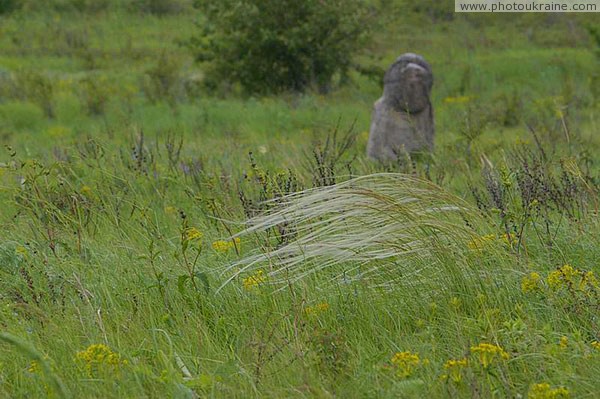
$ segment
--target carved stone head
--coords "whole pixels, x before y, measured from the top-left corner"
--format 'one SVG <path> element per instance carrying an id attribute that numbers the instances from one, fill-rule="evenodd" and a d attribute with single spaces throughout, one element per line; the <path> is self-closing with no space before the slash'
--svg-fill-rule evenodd
<path id="1" fill-rule="evenodd" d="M 430 103 L 429 97 L 433 83 L 433 77 L 430 66 L 421 56 L 410 53 L 406 53 L 398 58 L 387 71 L 384 78 L 384 100 L 388 106 L 399 112 L 403 112 L 413 114 L 418 113 L 425 109 Z"/>

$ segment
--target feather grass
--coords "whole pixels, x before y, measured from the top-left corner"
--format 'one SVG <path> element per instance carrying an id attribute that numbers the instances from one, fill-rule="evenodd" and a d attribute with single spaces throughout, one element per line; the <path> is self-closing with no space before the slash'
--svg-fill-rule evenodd
<path id="1" fill-rule="evenodd" d="M 221 288 L 239 276 L 262 267 L 268 267 L 269 282 L 277 284 L 297 282 L 311 275 L 324 275 L 330 278 L 319 277 L 320 281 L 361 281 L 380 286 L 391 283 L 396 275 L 410 273 L 419 275 L 422 268 L 434 266 L 450 253 L 457 254 L 464 253 L 468 242 L 477 236 L 477 226 L 483 223 L 482 217 L 469 204 L 432 183 L 401 174 L 381 173 L 358 177 L 335 185 L 302 191 L 274 200 L 270 211 L 247 222 L 247 228 L 233 237 L 237 237 L 262 232 L 285 225 L 287 231 L 282 238 L 283 245 L 273 247 L 267 243 L 268 239 L 262 236 L 263 252 L 256 251 L 228 266 L 222 273 L 229 274 Z"/>

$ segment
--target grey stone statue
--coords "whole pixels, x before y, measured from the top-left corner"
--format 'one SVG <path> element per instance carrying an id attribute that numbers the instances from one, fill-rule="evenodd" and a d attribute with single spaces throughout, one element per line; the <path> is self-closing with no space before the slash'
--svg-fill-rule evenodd
<path id="1" fill-rule="evenodd" d="M 419 54 L 405 53 L 398 58 L 387 71 L 384 77 L 384 89 L 383 96 L 375 102 L 370 129 L 369 140 L 367 146 L 367 154 L 370 158 L 382 161 L 396 160 L 405 151 L 409 153 L 428 152 L 433 150 L 434 138 L 434 128 L 433 109 L 429 98 L 433 83 L 433 76 L 430 65 Z"/>

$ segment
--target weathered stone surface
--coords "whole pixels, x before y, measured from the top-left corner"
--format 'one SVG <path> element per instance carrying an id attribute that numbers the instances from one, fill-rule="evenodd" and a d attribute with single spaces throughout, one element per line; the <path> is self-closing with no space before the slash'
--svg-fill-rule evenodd
<path id="1" fill-rule="evenodd" d="M 403 151 L 410 153 L 433 151 L 434 142 L 434 129 L 433 110 L 429 98 L 433 83 L 433 76 L 430 65 L 419 55 L 408 53 L 398 57 L 386 73 L 384 79 L 384 94 L 374 105 L 367 150 L 367 154 L 370 158 L 383 161 L 396 160 Z"/>

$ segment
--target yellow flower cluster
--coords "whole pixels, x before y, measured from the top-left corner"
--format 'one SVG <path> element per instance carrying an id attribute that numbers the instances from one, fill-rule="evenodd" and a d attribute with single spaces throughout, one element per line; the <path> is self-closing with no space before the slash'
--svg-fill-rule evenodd
<path id="1" fill-rule="evenodd" d="M 472 354 L 477 354 L 480 362 L 483 366 L 485 368 L 489 367 L 494 361 L 499 360 L 505 360 L 509 358 L 509 356 L 500 346 L 492 344 L 486 343 L 481 343 L 477 346 L 473 346 L 470 348 Z"/>
<path id="2" fill-rule="evenodd" d="M 86 350 L 78 352 L 76 355 L 77 359 L 84 362 L 86 371 L 88 376 L 92 377 L 102 370 L 106 370 L 114 372 L 119 371 L 120 366 L 128 364 L 127 360 L 122 360 L 119 354 L 115 353 L 107 346 L 103 344 L 94 344 L 89 346 Z"/>
<path id="3" fill-rule="evenodd" d="M 27 369 L 28 372 L 34 374 L 41 374 L 43 370 L 43 366 L 42 363 L 44 362 L 51 366 L 52 369 L 54 365 L 52 361 L 48 355 L 44 355 L 42 360 L 32 360 Z M 1 362 L 0 365 L 1 367 Z"/>
<path id="4" fill-rule="evenodd" d="M 513 247 L 517 242 L 516 236 L 512 233 L 504 233 L 497 236 L 494 234 L 489 234 L 474 238 L 467 243 L 467 247 L 472 250 L 482 250 L 489 244 L 498 240 L 500 241 L 509 247 Z"/>
<path id="5" fill-rule="evenodd" d="M 87 197 L 89 197 L 93 195 L 93 191 L 91 187 L 87 185 L 85 185 L 81 187 L 81 193 Z"/>
<path id="6" fill-rule="evenodd" d="M 32 360 L 27 370 L 31 373 L 40 373 L 41 371 L 41 366 L 38 360 Z"/>
<path id="7" fill-rule="evenodd" d="M 514 233 L 503 233 L 500 237 L 499 239 L 503 241 L 504 244 L 510 247 L 515 246 L 513 245 L 517 244 L 517 239 Z"/>
<path id="8" fill-rule="evenodd" d="M 422 362 L 418 354 L 407 351 L 395 353 L 391 360 L 392 365 L 395 367 L 397 376 L 403 378 L 405 378 L 411 375 L 416 367 L 420 366 Z"/>
<path id="9" fill-rule="evenodd" d="M 318 304 L 314 306 L 309 306 L 304 309 L 305 312 L 307 316 L 316 316 L 320 314 L 321 313 L 328 311 L 330 307 L 328 303 L 324 302 Z"/>
<path id="10" fill-rule="evenodd" d="M 184 240 L 189 241 L 195 241 L 199 240 L 203 237 L 203 233 L 202 233 L 197 229 L 194 227 L 189 227 L 185 229 L 183 236 L 184 236 Z"/>
<path id="11" fill-rule="evenodd" d="M 550 287 L 554 289 L 560 288 L 564 283 L 573 283 L 574 279 L 579 275 L 579 271 L 574 268 L 571 265 L 567 264 L 550 273 L 547 278 L 547 281 Z"/>
<path id="12" fill-rule="evenodd" d="M 236 237 L 231 241 L 219 240 L 212 243 L 212 245 L 213 249 L 217 252 L 224 253 L 228 252 L 229 250 L 235 247 L 239 248 L 240 242 L 240 238 Z"/>
<path id="13" fill-rule="evenodd" d="M 15 248 L 15 253 L 25 258 L 27 258 L 28 254 L 28 251 L 26 247 L 19 245 Z"/>
<path id="14" fill-rule="evenodd" d="M 592 347 L 600 351 L 600 342 L 596 341 L 593 341 L 591 344 Z"/>
<path id="15" fill-rule="evenodd" d="M 549 273 L 545 279 L 545 282 L 550 289 L 554 291 L 558 291 L 566 289 L 572 292 L 577 291 L 587 294 L 600 288 L 598 280 L 593 271 L 583 271 L 575 268 L 568 264 L 566 264 Z M 544 288 L 544 279 L 536 272 L 532 272 L 521 280 L 521 288 L 524 293 L 539 291 Z"/>
<path id="16" fill-rule="evenodd" d="M 250 291 L 258 287 L 258 286 L 266 281 L 266 275 L 265 277 L 263 270 L 259 270 L 252 275 L 248 277 L 243 279 L 243 285 L 244 289 Z"/>
<path id="17" fill-rule="evenodd" d="M 462 359 L 453 359 L 449 360 L 444 364 L 444 368 L 447 374 L 441 376 L 444 379 L 450 379 L 456 383 L 460 383 L 462 380 L 462 373 L 464 369 L 468 366 L 468 361 L 466 357 Z"/>
<path id="18" fill-rule="evenodd" d="M 570 265 L 567 264 L 550 273 L 547 278 L 547 282 L 549 287 L 554 290 L 558 290 L 562 288 L 573 288 L 579 291 L 585 291 L 589 289 L 595 289 L 599 288 L 598 280 L 592 271 L 587 271 L 587 272 L 577 269 Z"/>
<path id="19" fill-rule="evenodd" d="M 528 395 L 528 399 L 552 399 L 569 398 L 569 391 L 563 387 L 553 388 L 547 383 L 540 383 L 538 384 L 534 384 L 530 389 Z"/>
<path id="20" fill-rule="evenodd" d="M 542 285 L 542 280 L 540 274 L 536 272 L 532 272 L 523 278 L 521 282 L 521 288 L 523 293 L 533 292 L 541 289 Z"/>
<path id="21" fill-rule="evenodd" d="M 562 349 L 566 349 L 568 347 L 568 343 L 569 343 L 568 337 L 564 336 L 562 336 L 559 341 L 559 347 Z"/>

